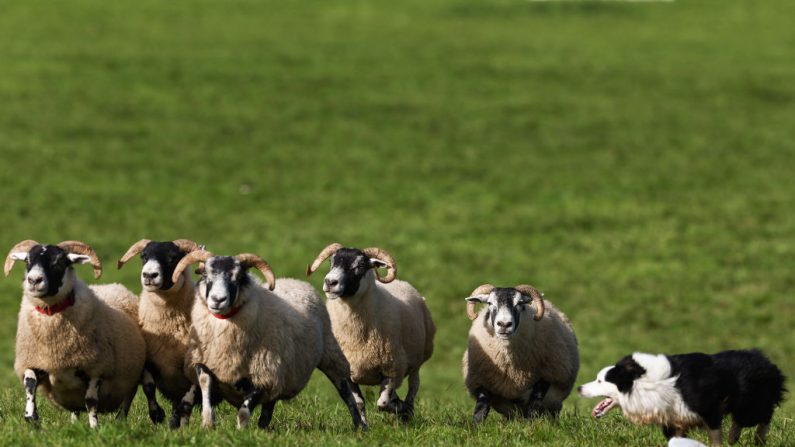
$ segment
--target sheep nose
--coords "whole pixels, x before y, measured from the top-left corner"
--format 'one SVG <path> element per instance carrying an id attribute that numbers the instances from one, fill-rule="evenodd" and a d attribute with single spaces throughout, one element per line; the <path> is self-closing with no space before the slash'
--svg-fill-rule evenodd
<path id="1" fill-rule="evenodd" d="M 582 388 L 583 388 L 582 386 L 578 386 L 577 389 L 578 394 L 581 394 L 582 392 Z"/>
<path id="2" fill-rule="evenodd" d="M 336 279 L 325 279 L 324 281 L 327 287 L 333 287 L 338 285 L 339 283 L 340 282 Z"/>
<path id="3" fill-rule="evenodd" d="M 507 328 L 511 327 L 512 323 L 509 321 L 496 321 L 496 325 L 502 328 Z"/>
<path id="4" fill-rule="evenodd" d="M 156 279 L 159 275 L 159 273 L 157 272 L 150 272 L 152 273 L 147 272 L 143 272 L 142 275 L 144 279 L 153 280 L 151 279 Z"/>
<path id="5" fill-rule="evenodd" d="M 33 286 L 41 284 L 43 282 L 43 278 L 41 277 L 28 277 L 27 280 L 29 284 Z"/>

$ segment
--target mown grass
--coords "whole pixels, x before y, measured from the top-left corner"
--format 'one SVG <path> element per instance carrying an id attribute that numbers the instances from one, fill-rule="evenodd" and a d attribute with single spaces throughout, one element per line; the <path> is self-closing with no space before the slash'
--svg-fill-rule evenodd
<path id="1" fill-rule="evenodd" d="M 48 243 L 76 237 L 93 245 L 107 267 L 102 281 L 119 281 L 138 291 L 136 263 L 119 272 L 112 269 L 115 260 L 138 238 L 193 238 L 219 253 L 257 252 L 270 261 L 279 276 L 299 276 L 318 250 L 330 242 L 387 248 L 400 263 L 400 274 L 425 294 L 439 328 L 434 358 L 424 367 L 417 420 L 405 428 L 371 410 L 371 433 L 351 435 L 347 415 L 321 376 L 291 404 L 277 406 L 274 433 L 232 430 L 232 410 L 222 408 L 220 428 L 211 434 L 194 427 L 178 434 L 148 425 L 142 400 L 136 402 L 128 424 L 107 423 L 95 434 L 42 401 L 43 430 L 32 430 L 22 422 L 23 391 L 11 371 L 21 272 L 0 283 L 0 442 L 7 444 L 350 444 L 439 444 L 660 445 L 663 439 L 656 429 L 631 426 L 618 415 L 596 422 L 588 414 L 594 402 L 570 396 L 560 421 L 504 421 L 494 415 L 478 430 L 467 423 L 472 405 L 463 388 L 459 366 L 468 326 L 462 299 L 479 283 L 533 283 L 572 318 L 580 341 L 582 365 L 579 383 L 589 380 L 603 366 L 632 351 L 687 352 L 756 346 L 765 350 L 789 376 L 795 375 L 794 317 L 792 260 L 795 253 L 795 161 L 792 5 L 791 1 L 645 3 L 478 1 L 247 1 L 131 2 L 7 0 L 0 15 L 0 181 L 2 203 L 0 248 L 30 237 Z M 770 444 L 790 445 L 795 404 L 789 398 L 777 413 Z"/>

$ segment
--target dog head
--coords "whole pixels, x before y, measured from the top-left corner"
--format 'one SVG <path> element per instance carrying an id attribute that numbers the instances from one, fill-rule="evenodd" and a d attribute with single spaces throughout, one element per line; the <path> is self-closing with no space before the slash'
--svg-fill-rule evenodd
<path id="1" fill-rule="evenodd" d="M 581 396 L 590 398 L 597 397 L 606 397 L 592 409 L 592 416 L 599 418 L 605 415 L 618 404 L 620 395 L 631 393 L 636 380 L 644 376 L 647 371 L 635 357 L 638 353 L 632 356 L 626 356 L 614 365 L 603 368 L 597 375 L 596 380 L 585 384 L 578 387 L 578 392 Z"/>

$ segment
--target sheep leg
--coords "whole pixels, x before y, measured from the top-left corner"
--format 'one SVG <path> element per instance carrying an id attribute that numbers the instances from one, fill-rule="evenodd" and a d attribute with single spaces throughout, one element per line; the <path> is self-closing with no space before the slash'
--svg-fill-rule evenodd
<path id="1" fill-rule="evenodd" d="M 550 382 L 542 379 L 534 384 L 527 401 L 522 405 L 521 412 L 524 417 L 537 417 L 547 412 L 543 406 L 543 402 L 551 386 Z"/>
<path id="2" fill-rule="evenodd" d="M 346 404 L 353 420 L 354 430 L 355 430 L 361 427 L 363 431 L 367 431 L 368 427 L 364 418 L 358 408 L 358 404 L 352 393 L 352 381 L 348 378 L 339 378 L 336 380 L 329 376 L 329 378 L 332 382 L 337 390 L 339 395 Z"/>
<path id="3" fill-rule="evenodd" d="M 732 425 L 729 432 L 728 439 L 729 444 L 732 445 L 738 442 L 740 438 L 741 434 L 743 428 L 735 421 L 733 421 Z"/>
<path id="4" fill-rule="evenodd" d="M 377 404 L 378 411 L 382 411 L 395 413 L 399 411 L 402 406 L 402 403 L 396 394 L 396 390 L 398 386 L 396 378 L 389 377 L 384 380 L 381 385 L 381 392 Z"/>
<path id="5" fill-rule="evenodd" d="M 165 419 L 165 413 L 161 407 L 158 404 L 156 397 L 156 387 L 154 379 L 149 369 L 145 367 L 142 374 L 142 387 L 147 400 L 149 411 L 149 417 L 154 424 L 159 424 Z"/>
<path id="6" fill-rule="evenodd" d="M 409 374 L 408 390 L 400 412 L 401 421 L 406 422 L 414 416 L 414 401 L 419 389 L 420 383 L 419 370 L 414 370 Z"/>
<path id="7" fill-rule="evenodd" d="M 85 403 L 88 415 L 89 425 L 92 429 L 98 427 L 98 405 L 99 391 L 102 383 L 102 379 L 95 377 L 89 378 L 89 380 L 85 397 Z"/>
<path id="8" fill-rule="evenodd" d="M 763 423 L 758 425 L 756 430 L 755 437 L 755 444 L 759 445 L 763 445 L 766 441 L 766 437 L 769 430 L 769 422 L 767 423 Z"/>
<path id="9" fill-rule="evenodd" d="M 274 408 L 277 401 L 273 400 L 274 401 L 263 402 L 261 412 L 258 422 L 258 427 L 261 429 L 270 430 L 270 423 L 272 419 Z"/>
<path id="10" fill-rule="evenodd" d="M 713 447 L 718 447 L 722 445 L 722 437 L 720 427 L 719 425 L 717 428 L 709 428 L 708 434 L 710 441 L 710 445 Z"/>
<path id="11" fill-rule="evenodd" d="M 361 390 L 359 384 L 351 382 L 351 390 L 358 410 L 361 417 L 362 423 L 364 427 L 368 426 L 366 419 L 365 407 L 366 407 L 364 398 Z"/>
<path id="12" fill-rule="evenodd" d="M 239 409 L 237 417 L 237 425 L 238 429 L 242 429 L 246 427 L 250 418 L 254 408 L 258 405 L 264 393 L 260 388 L 259 390 L 254 390 L 244 397 L 243 403 Z"/>
<path id="13" fill-rule="evenodd" d="M 213 409 L 211 403 L 211 389 L 213 380 L 209 369 L 204 364 L 196 364 L 195 368 L 202 396 L 202 427 L 209 428 L 214 428 L 215 423 Z"/>
<path id="14" fill-rule="evenodd" d="M 38 384 L 38 380 L 35 372 L 31 369 L 26 369 L 23 375 L 23 379 L 26 396 L 26 402 L 24 416 L 25 420 L 32 423 L 38 423 L 39 419 L 36 403 L 36 395 Z"/>
<path id="15" fill-rule="evenodd" d="M 73 424 L 78 422 L 79 420 L 79 414 L 77 411 L 73 411 L 70 415 L 70 422 Z"/>
<path id="16" fill-rule="evenodd" d="M 174 404 L 172 415 L 169 422 L 169 427 L 173 429 L 188 426 L 191 414 L 196 401 L 197 394 L 199 391 L 197 385 L 192 385 L 181 400 L 179 404 Z"/>
<path id="17" fill-rule="evenodd" d="M 123 401 L 117 414 L 117 420 L 126 420 L 130 408 L 135 397 L 137 393 L 138 387 L 136 385 L 131 392 Z"/>
<path id="18" fill-rule="evenodd" d="M 473 422 L 476 424 L 482 423 L 488 415 L 490 408 L 490 397 L 488 392 L 483 388 L 479 388 L 476 392 L 476 404 L 474 409 L 473 418 Z"/>

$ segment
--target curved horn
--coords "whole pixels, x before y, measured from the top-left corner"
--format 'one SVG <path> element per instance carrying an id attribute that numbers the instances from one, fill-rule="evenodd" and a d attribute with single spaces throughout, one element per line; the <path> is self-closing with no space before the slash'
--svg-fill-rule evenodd
<path id="1" fill-rule="evenodd" d="M 117 269 L 121 269 L 124 264 L 129 261 L 133 257 L 141 252 L 152 240 L 146 239 L 141 239 L 130 247 L 127 251 L 117 262 Z"/>
<path id="2" fill-rule="evenodd" d="M 307 276 L 309 276 L 317 270 L 323 261 L 324 261 L 330 256 L 343 247 L 340 243 L 332 243 L 323 249 L 318 255 L 311 265 L 308 266 L 306 272 Z"/>
<path id="3" fill-rule="evenodd" d="M 31 248 L 40 244 L 34 240 L 23 240 L 12 247 L 7 256 L 5 261 L 4 268 L 4 275 L 8 277 L 13 266 L 16 260 L 11 257 L 12 253 L 17 252 L 29 252 Z"/>
<path id="4" fill-rule="evenodd" d="M 362 249 L 363 253 L 369 257 L 378 259 L 387 264 L 387 274 L 383 279 L 376 273 L 379 281 L 383 283 L 390 283 L 395 279 L 397 270 L 394 258 L 385 250 L 375 247 Z"/>
<path id="5" fill-rule="evenodd" d="M 176 245 L 183 253 L 189 253 L 198 250 L 202 249 L 202 246 L 191 240 L 185 239 L 178 239 L 171 242 Z"/>
<path id="6" fill-rule="evenodd" d="M 536 306 L 536 312 L 534 316 L 534 320 L 538 321 L 542 318 L 545 312 L 545 306 L 543 298 L 541 293 L 536 289 L 532 286 L 525 284 L 514 286 L 514 289 L 518 291 L 523 294 L 531 297 L 533 302 Z"/>
<path id="7" fill-rule="evenodd" d="M 495 286 L 489 283 L 478 286 L 469 296 L 486 295 L 491 293 Z M 467 302 L 467 314 L 470 320 L 474 320 L 478 317 L 478 313 L 474 311 L 475 303 Z"/>
<path id="8" fill-rule="evenodd" d="M 87 244 L 83 242 L 74 240 L 68 240 L 57 244 L 58 247 L 69 253 L 84 255 L 88 256 L 93 269 L 95 279 L 98 279 L 102 273 L 102 268 L 100 260 L 94 250 Z"/>
<path id="9" fill-rule="evenodd" d="M 209 258 L 214 256 L 211 252 L 204 250 L 197 250 L 189 253 L 179 261 L 179 262 L 176 266 L 172 275 L 172 281 L 177 284 L 179 277 L 186 268 L 191 265 L 197 262 L 206 262 Z"/>
<path id="10" fill-rule="evenodd" d="M 275 276 L 271 268 L 267 262 L 255 254 L 249 253 L 246 253 L 235 256 L 241 263 L 244 268 L 256 267 L 265 277 L 269 286 L 269 290 L 274 290 L 275 286 Z"/>

